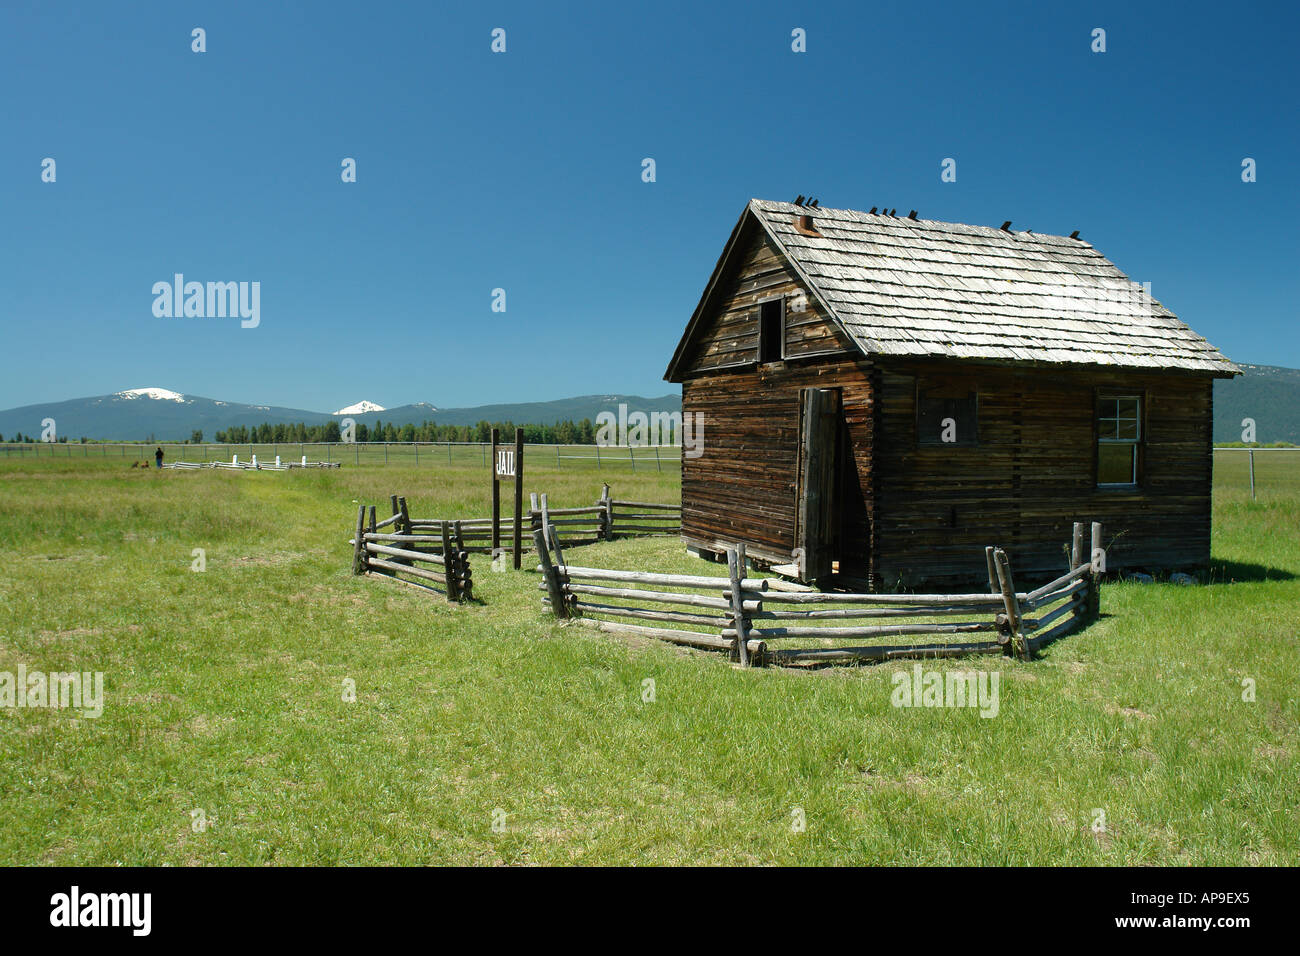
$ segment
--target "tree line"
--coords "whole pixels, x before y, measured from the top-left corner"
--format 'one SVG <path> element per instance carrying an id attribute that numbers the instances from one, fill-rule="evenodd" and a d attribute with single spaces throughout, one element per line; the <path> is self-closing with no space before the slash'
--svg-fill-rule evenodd
<path id="1" fill-rule="evenodd" d="M 490 442 L 492 428 L 498 428 L 502 441 L 512 441 L 516 425 L 512 422 L 490 422 L 483 420 L 474 425 L 442 425 L 427 420 L 418 425 L 409 422 L 401 425 L 377 420 L 372 427 L 362 422 L 355 425 L 354 440 L 360 443 L 391 442 Z M 265 423 L 255 426 L 235 426 L 215 432 L 215 442 L 225 444 L 249 444 L 341 442 L 342 434 L 338 421 L 332 420 L 321 425 L 308 425 L 304 423 Z M 578 422 L 566 420 L 551 424 L 522 424 L 525 442 L 533 444 L 596 444 L 596 428 L 588 417 Z"/>

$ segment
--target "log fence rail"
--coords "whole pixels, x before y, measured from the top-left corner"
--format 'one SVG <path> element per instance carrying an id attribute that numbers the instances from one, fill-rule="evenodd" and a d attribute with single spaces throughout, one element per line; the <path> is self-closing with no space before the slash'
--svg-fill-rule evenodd
<path id="1" fill-rule="evenodd" d="M 377 522 L 375 507 L 359 505 L 353 537 L 348 541 L 353 547 L 353 574 L 381 578 L 425 591 L 443 594 L 450 603 L 473 600 L 472 574 L 459 522 L 440 522 L 435 529 L 428 524 L 417 525 L 409 516 L 405 498 L 393 496 L 390 501 L 393 512 L 391 517 Z"/>
<path id="2" fill-rule="evenodd" d="M 811 666 L 913 657 L 951 657 L 976 653 L 1007 654 L 1029 660 L 1043 646 L 1097 618 L 1101 556 L 1096 545 L 1089 556 L 1082 553 L 1084 525 L 1076 522 L 1066 573 L 1029 592 L 1016 592 L 1009 557 L 1000 547 L 986 549 L 990 585 L 986 592 L 954 594 L 890 594 L 822 592 L 774 579 L 748 577 L 743 543 L 728 549 L 728 576 L 718 577 L 595 568 L 565 564 L 559 530 L 553 522 L 533 529 L 534 547 L 538 555 L 543 605 L 558 617 L 609 632 L 657 638 L 672 643 L 726 652 L 741 665 Z M 882 638 L 939 637 L 936 643 L 875 643 Z M 1101 525 L 1092 523 L 1092 542 L 1100 542 Z M 803 646 L 780 646 L 790 641 Z"/>

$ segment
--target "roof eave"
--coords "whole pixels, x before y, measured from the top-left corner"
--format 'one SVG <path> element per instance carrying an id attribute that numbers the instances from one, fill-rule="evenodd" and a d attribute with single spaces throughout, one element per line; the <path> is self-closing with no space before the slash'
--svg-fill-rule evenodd
<path id="1" fill-rule="evenodd" d="M 693 339 L 706 307 L 714 292 L 721 275 L 725 272 L 748 218 L 754 214 L 748 203 L 731 233 L 705 287 L 700 299 L 672 356 L 663 378 L 668 382 L 679 383 L 683 380 L 678 373 L 688 347 Z"/>

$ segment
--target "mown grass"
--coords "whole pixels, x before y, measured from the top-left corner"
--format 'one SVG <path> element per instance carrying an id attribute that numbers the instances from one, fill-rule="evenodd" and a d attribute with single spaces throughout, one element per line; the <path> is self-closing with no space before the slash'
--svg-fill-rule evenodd
<path id="1" fill-rule="evenodd" d="M 490 495 L 483 467 L 382 466 L 281 474 L 130 471 L 119 459 L 1 462 L 0 670 L 103 670 L 106 710 L 97 720 L 62 711 L 0 708 L 0 863 L 115 864 L 620 863 L 1009 863 L 1294 865 L 1297 861 L 1297 631 L 1300 624 L 1300 489 L 1273 488 L 1253 503 L 1236 477 L 1215 497 L 1214 582 L 1208 586 L 1114 584 L 1103 588 L 1103 619 L 1027 664 L 997 657 L 925 664 L 927 670 L 986 669 L 1001 674 L 999 716 L 983 720 L 975 710 L 893 708 L 893 676 L 912 662 L 814 672 L 736 669 L 722 657 L 561 626 L 542 613 L 534 572 L 491 573 L 486 557 L 474 559 L 478 605 L 460 607 L 349 573 L 348 537 L 357 502 L 405 494 L 417 516 L 485 515 Z M 607 479 L 618 497 L 674 501 L 676 474 L 560 470 L 530 465 L 526 490 L 547 491 L 554 507 L 592 503 Z M 721 573 L 663 538 L 601 544 L 568 555 L 585 563 Z M 191 571 L 192 549 L 206 550 L 207 571 Z M 212 823 L 203 833 L 190 826 L 196 808 Z M 343 701 L 344 679 L 356 682 L 357 702 Z M 1256 701 L 1243 701 L 1243 678 L 1255 681 Z"/>

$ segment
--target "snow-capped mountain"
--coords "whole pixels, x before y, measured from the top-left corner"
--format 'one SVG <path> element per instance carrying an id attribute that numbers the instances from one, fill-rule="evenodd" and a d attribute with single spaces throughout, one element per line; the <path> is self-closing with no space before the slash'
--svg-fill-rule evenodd
<path id="1" fill-rule="evenodd" d="M 186 397 L 180 393 L 157 387 L 147 387 L 143 388 L 130 389 L 115 393 L 117 397 L 129 399 L 136 398 L 146 398 L 178 402 L 186 402 Z"/>
<path id="2" fill-rule="evenodd" d="M 347 406 L 334 412 L 333 415 L 351 415 L 385 411 L 385 407 L 373 402 L 364 400 L 351 405 Z"/>

